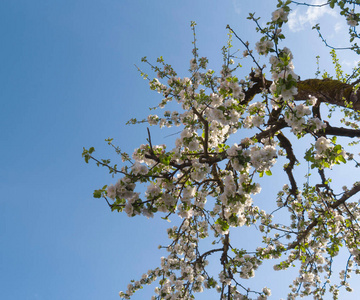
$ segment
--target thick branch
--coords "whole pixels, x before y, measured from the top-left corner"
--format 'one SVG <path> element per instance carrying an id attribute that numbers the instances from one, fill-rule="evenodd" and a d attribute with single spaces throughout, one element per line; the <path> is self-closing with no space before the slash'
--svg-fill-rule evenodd
<path id="1" fill-rule="evenodd" d="M 295 197 L 298 189 L 296 182 L 294 177 L 292 171 L 297 160 L 293 152 L 292 146 L 289 140 L 281 133 L 280 132 L 277 136 L 280 142 L 280 146 L 285 149 L 287 154 L 287 158 L 289 159 L 289 163 L 284 166 L 284 169 L 288 176 L 291 185 L 291 189 L 290 191 Z"/>
<path id="2" fill-rule="evenodd" d="M 341 136 L 352 137 L 350 138 L 356 137 L 360 137 L 360 130 L 344 128 L 342 127 L 333 127 L 328 125 L 325 129 L 325 135 L 330 135 Z"/>
<path id="3" fill-rule="evenodd" d="M 352 109 L 356 110 L 360 110 L 360 92 L 356 94 L 353 89 L 353 85 L 345 83 L 340 81 L 326 78 L 328 79 L 306 79 L 297 83 L 298 93 L 294 98 L 294 100 L 308 100 L 309 95 L 314 96 L 322 103 L 327 103 L 343 107 L 347 107 L 346 101 L 348 103 L 352 102 Z M 272 83 L 270 80 L 265 80 L 255 77 L 251 80 L 256 83 L 245 92 L 245 99 L 242 104 L 247 104 L 258 94 L 262 93 L 263 88 L 269 88 Z"/>
<path id="4" fill-rule="evenodd" d="M 297 100 L 304 100 L 308 99 L 310 95 L 314 96 L 323 103 L 327 103 L 343 107 L 347 107 L 346 102 L 352 102 L 353 108 L 355 110 L 360 110 L 360 93 L 355 94 L 352 85 L 337 80 L 327 79 L 308 79 L 303 81 L 299 81 L 297 85 L 298 90 L 298 94 L 294 97 L 296 101 Z"/>
<path id="5" fill-rule="evenodd" d="M 351 197 L 360 191 L 360 184 L 356 185 L 350 190 L 344 193 L 342 197 L 338 200 L 333 203 L 330 207 L 335 208 L 336 208 L 342 204 Z"/>

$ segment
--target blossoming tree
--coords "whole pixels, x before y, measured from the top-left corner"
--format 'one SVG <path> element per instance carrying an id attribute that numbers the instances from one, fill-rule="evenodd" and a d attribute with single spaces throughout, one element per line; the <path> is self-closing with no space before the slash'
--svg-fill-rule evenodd
<path id="1" fill-rule="evenodd" d="M 94 148 L 84 149 L 83 156 L 86 162 L 93 160 L 99 165 L 107 167 L 112 174 L 119 175 L 118 181 L 93 192 L 95 198 L 105 198 L 112 210 L 125 213 L 130 217 L 142 215 L 150 218 L 159 213 L 165 219 L 179 217 L 178 225 L 167 229 L 169 244 L 165 246 L 168 254 L 162 258 L 160 266 L 147 272 L 137 281 L 130 283 L 125 292 L 120 292 L 120 297 L 128 299 L 143 286 L 153 283 L 156 287 L 152 299 L 191 299 L 205 289 L 213 289 L 219 299 L 265 299 L 272 294 L 268 287 L 258 290 L 247 289 L 246 279 L 252 278 L 265 260 L 274 260 L 274 270 L 285 270 L 294 265 L 299 271 L 288 291 L 288 298 L 293 299 L 299 296 L 311 295 L 316 299 L 322 299 L 329 291 L 336 299 L 341 287 L 351 292 L 348 280 L 351 274 L 360 272 L 360 228 L 358 222 L 360 211 L 357 194 L 360 190 L 360 184 L 355 180 L 342 188 L 330 179 L 340 164 L 347 164 L 348 168 L 359 166 L 353 153 L 360 135 L 359 125 L 360 95 L 357 91 L 360 66 L 348 77 L 342 73 L 335 54 L 336 78 L 327 77 L 303 80 L 294 72 L 291 50 L 281 45 L 285 37 L 281 30 L 293 5 L 301 4 L 294 1 L 280 1 L 266 27 L 261 27 L 254 15 L 249 14 L 262 36 L 254 50 L 228 25 L 229 34 L 245 49 L 243 55 L 253 62 L 253 67 L 244 78 L 239 78 L 237 72 L 240 66 L 235 64 L 230 42 L 223 49 L 224 63 L 219 74 L 207 68 L 208 58 L 199 57 L 195 35 L 195 23 L 190 24 L 194 30 L 193 55 L 190 61 L 190 77 L 180 78 L 172 67 L 159 58 L 155 66 L 143 58 L 157 74 L 157 78 L 151 79 L 145 73 L 141 73 L 149 82 L 151 89 L 163 95 L 157 108 L 165 108 L 170 102 L 178 104 L 178 110 L 166 110 L 161 117 L 153 114 L 140 121 L 133 119 L 129 123 L 147 122 L 152 126 L 169 127 L 178 126 L 180 131 L 174 145 L 154 145 L 149 127 L 147 143 L 143 144 L 130 155 L 123 152 L 108 139 L 108 143 L 113 146 L 124 164 L 121 169 L 107 160 L 94 157 Z M 261 186 L 271 175 L 277 161 L 282 167 L 288 180 L 274 198 L 275 209 L 267 212 L 254 201 L 254 195 L 261 197 Z M 349 49 L 360 53 L 356 40 L 359 15 L 356 11 L 359 1 L 345 1 L 329 0 L 322 4 L 338 9 L 348 22 L 350 38 Z M 262 236 L 262 243 L 252 250 L 245 244 L 231 242 L 233 236 L 246 227 L 251 227 Z M 342 248 L 348 256 L 339 277 L 331 271 Z M 296 173 L 296 169 L 301 163 L 309 166 L 305 179 Z M 323 113 L 336 116 L 339 125 L 323 120 Z M 208 271 L 209 261 L 220 264 L 216 275 Z M 307 147 L 303 152 L 296 150 L 293 145 L 297 140 Z"/>

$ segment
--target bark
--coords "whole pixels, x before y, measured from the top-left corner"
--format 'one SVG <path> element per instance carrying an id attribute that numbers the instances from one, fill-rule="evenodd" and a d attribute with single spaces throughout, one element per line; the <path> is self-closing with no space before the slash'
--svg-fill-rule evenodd
<path id="1" fill-rule="evenodd" d="M 360 112 L 360 90 L 357 94 L 354 90 L 353 85 L 341 82 L 341 81 L 330 79 L 308 79 L 297 82 L 298 94 L 294 98 L 294 100 L 304 100 L 309 99 L 309 95 L 314 96 L 322 103 L 327 103 L 342 107 L 347 107 L 347 103 L 352 102 L 352 109 Z M 250 75 L 255 84 L 245 92 L 245 103 L 249 103 L 253 99 L 256 94 L 260 94 L 264 88 L 269 89 L 272 81 L 253 76 L 251 73 Z"/>
<path id="2" fill-rule="evenodd" d="M 315 96 L 320 102 L 332 104 L 337 106 L 346 107 L 346 103 L 352 102 L 352 108 L 357 111 L 360 110 L 360 93 L 355 93 L 352 85 L 337 80 L 327 79 L 308 79 L 303 81 L 299 81 L 297 86 L 298 88 L 298 93 L 295 97 L 295 100 L 304 100 L 309 98 L 309 95 Z"/>

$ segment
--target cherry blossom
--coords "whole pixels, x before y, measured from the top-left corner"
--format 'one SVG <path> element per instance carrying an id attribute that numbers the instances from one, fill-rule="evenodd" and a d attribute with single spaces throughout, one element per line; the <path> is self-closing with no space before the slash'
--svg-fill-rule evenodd
<path id="1" fill-rule="evenodd" d="M 159 247 L 163 254 L 158 268 L 149 271 L 130 283 L 119 295 L 124 299 L 129 299 L 145 285 L 155 284 L 153 299 L 191 299 L 206 289 L 213 289 L 219 299 L 266 299 L 272 295 L 270 279 L 258 290 L 250 288 L 248 282 L 262 270 L 264 260 L 273 261 L 273 271 L 285 272 L 294 265 L 298 272 L 288 290 L 287 300 L 311 295 L 315 299 L 322 299 L 330 293 L 336 298 L 341 288 L 351 291 L 349 279 L 354 273 L 359 274 L 360 251 L 359 202 L 355 196 L 360 190 L 359 182 L 355 181 L 342 188 L 332 182 L 331 177 L 339 166 L 359 167 L 354 150 L 358 142 L 342 142 L 348 138 L 360 137 L 358 126 L 360 106 L 356 92 L 359 74 L 358 70 L 343 81 L 330 78 L 301 80 L 295 69 L 294 58 L 290 49 L 284 46 L 282 28 L 288 19 L 292 1 L 279 1 L 276 9 L 269 16 L 270 20 L 264 25 L 252 14 L 248 17 L 255 22 L 260 37 L 253 47 L 228 26 L 230 39 L 223 49 L 223 64 L 218 72 L 208 68 L 209 60 L 205 57 L 199 57 L 199 50 L 196 45 L 195 22 L 190 23 L 194 34 L 193 49 L 187 77 L 181 77 L 162 58 L 158 58 L 156 65 L 142 58 L 155 74 L 154 80 L 140 72 L 149 82 L 150 89 L 157 92 L 162 100 L 153 108 L 158 111 L 141 120 L 131 119 L 128 124 L 147 123 L 147 143 L 139 146 L 131 155 L 121 151 L 110 139 L 106 140 L 122 158 L 122 168 L 106 159 L 96 159 L 93 148 L 83 150 L 85 161 L 93 160 L 100 166 L 105 166 L 111 174 L 121 178 L 94 192 L 95 198 L 104 198 L 112 210 L 126 213 L 129 217 L 144 216 L 148 218 L 159 215 L 166 220 L 178 220 L 167 229 L 168 243 Z M 153 144 L 151 125 L 163 128 L 179 127 L 173 145 Z M 265 193 L 267 180 L 278 170 L 283 171 L 288 181 L 282 183 L 276 196 Z M 254 247 L 245 241 L 237 245 L 231 238 L 245 228 L 251 228 L 262 244 Z M 331 8 L 338 4 L 350 27 L 358 25 L 358 15 L 349 9 L 348 0 L 345 9 L 337 0 L 327 3 Z M 343 127 L 322 118 L 325 103 L 334 105 Z M 246 71 L 237 63 L 238 57 L 232 49 L 233 42 L 244 48 L 243 57 L 254 65 Z M 334 276 L 333 264 L 344 251 L 349 256 L 340 272 Z M 298 165 L 307 165 L 308 172 L 299 176 Z M 303 153 L 293 145 L 299 140 L 306 149 Z M 271 209 L 266 209 L 260 198 L 273 205 Z M 330 84 L 338 86 L 337 94 L 332 91 Z M 350 30 L 350 42 L 356 33 Z M 351 49 L 357 51 L 355 43 Z"/>

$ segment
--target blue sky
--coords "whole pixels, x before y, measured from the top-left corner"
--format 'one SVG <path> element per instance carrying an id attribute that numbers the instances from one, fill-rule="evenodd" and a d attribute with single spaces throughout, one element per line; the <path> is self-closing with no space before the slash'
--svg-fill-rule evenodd
<path id="1" fill-rule="evenodd" d="M 59 0 L 5 0 L 0 2 L 0 108 L 0 165 L 0 186 L 2 193 L 0 200 L 0 299 L 46 300 L 51 299 L 119 299 L 118 292 L 125 289 L 130 279 L 137 278 L 149 269 L 158 265 L 161 254 L 156 248 L 161 242 L 166 243 L 165 224 L 160 219 L 128 218 L 123 214 L 111 213 L 104 201 L 92 198 L 93 189 L 116 181 L 103 170 L 92 164 L 85 164 L 81 156 L 82 148 L 94 146 L 99 157 L 114 156 L 103 139 L 110 137 L 125 151 L 130 152 L 146 140 L 146 126 L 125 126 L 126 121 L 132 117 L 145 118 L 149 112 L 148 107 L 156 105 L 160 99 L 140 76 L 133 64 L 141 66 L 140 58 L 145 56 L 154 61 L 160 54 L 182 74 L 186 75 L 191 54 L 192 33 L 189 26 L 191 20 L 196 21 L 200 55 L 210 57 L 210 67 L 216 70 L 221 64 L 221 48 L 227 39 L 225 26 L 229 24 L 240 36 L 254 44 L 260 36 L 254 35 L 254 25 L 246 19 L 248 12 L 258 11 L 259 15 L 268 17 L 275 6 L 273 1 L 264 0 L 248 1 L 226 1 L 204 0 L 195 1 Z M 303 78 L 312 77 L 316 70 L 315 56 L 321 54 L 320 69 L 330 68 L 328 50 L 323 47 L 315 32 L 308 29 L 320 20 L 325 21 L 332 13 L 319 14 L 303 9 L 295 15 L 288 30 L 289 40 L 285 43 L 294 51 L 296 72 Z M 335 44 L 344 42 L 335 32 L 345 25 L 335 17 L 334 22 L 324 29 Z M 346 54 L 340 61 L 347 67 L 353 66 L 357 58 Z M 166 143 L 164 136 L 177 130 L 159 134 L 156 143 Z M 154 287 L 135 298 L 148 299 Z M 234 41 L 235 48 L 242 46 Z"/>

